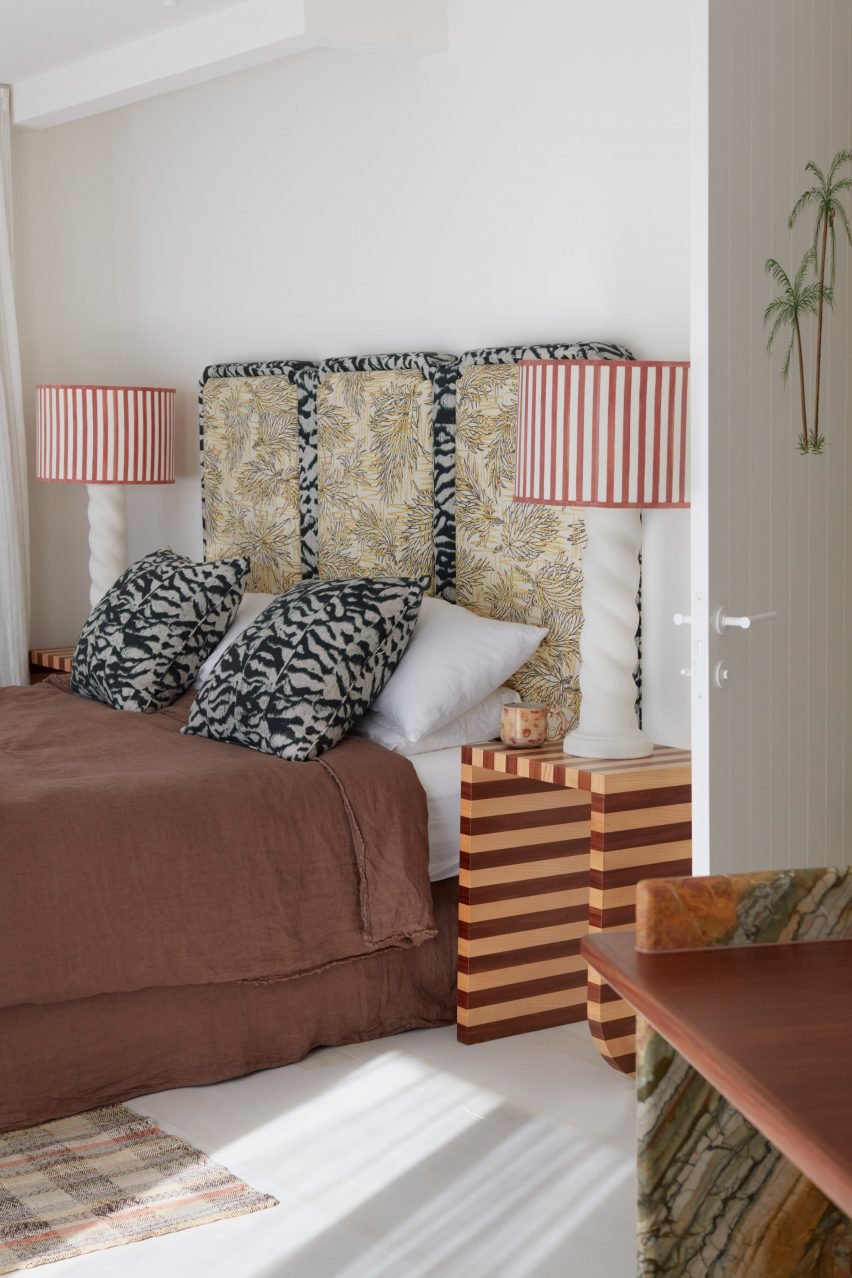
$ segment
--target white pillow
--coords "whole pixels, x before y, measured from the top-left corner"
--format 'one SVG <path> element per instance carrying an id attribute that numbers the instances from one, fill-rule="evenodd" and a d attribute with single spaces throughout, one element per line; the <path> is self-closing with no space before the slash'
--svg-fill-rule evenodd
<path id="1" fill-rule="evenodd" d="M 218 645 L 202 664 L 192 686 L 198 690 L 208 678 L 226 650 L 248 625 L 252 623 L 277 596 L 269 593 L 245 593 L 233 621 Z"/>
<path id="2" fill-rule="evenodd" d="M 501 687 L 487 697 L 479 704 L 445 725 L 410 743 L 397 727 L 379 711 L 371 710 L 354 725 L 352 731 L 368 738 L 390 750 L 405 755 L 414 755 L 474 743 L 492 740 L 500 735 L 502 706 L 520 702 L 520 695 L 513 689 Z"/>
<path id="3" fill-rule="evenodd" d="M 409 742 L 416 742 L 478 705 L 531 657 L 547 633 L 546 628 L 482 618 L 462 607 L 431 597 L 424 597 L 413 636 L 395 672 L 371 706 L 393 724 Z"/>

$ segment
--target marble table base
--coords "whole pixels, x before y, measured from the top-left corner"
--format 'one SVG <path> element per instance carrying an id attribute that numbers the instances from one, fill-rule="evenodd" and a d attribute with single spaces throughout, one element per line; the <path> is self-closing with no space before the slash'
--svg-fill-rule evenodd
<path id="1" fill-rule="evenodd" d="M 642 1018 L 637 1018 L 638 1076 L 639 1278 L 848 1278 L 852 1271 L 852 1223 L 821 1192 Z"/>

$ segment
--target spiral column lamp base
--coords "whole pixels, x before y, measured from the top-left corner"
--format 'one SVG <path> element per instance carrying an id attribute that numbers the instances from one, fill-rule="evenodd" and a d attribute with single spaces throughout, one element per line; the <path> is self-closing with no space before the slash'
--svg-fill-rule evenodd
<path id="1" fill-rule="evenodd" d="M 652 740 L 638 727 L 635 710 L 636 687 L 633 676 L 637 662 L 636 636 L 638 625 L 637 595 L 639 586 L 641 535 L 641 516 L 637 509 L 588 508 L 584 515 L 588 539 L 583 561 L 584 579 L 582 600 L 583 624 L 580 641 L 581 667 L 580 678 L 581 703 L 579 727 L 564 738 L 565 752 L 577 756 L 612 759 L 645 757 L 653 752 Z"/>
<path id="2" fill-rule="evenodd" d="M 127 566 L 126 504 L 124 491 L 120 485 L 106 484 L 87 484 L 89 529 L 88 542 L 89 547 L 90 607 L 94 607 L 111 587 Z"/>

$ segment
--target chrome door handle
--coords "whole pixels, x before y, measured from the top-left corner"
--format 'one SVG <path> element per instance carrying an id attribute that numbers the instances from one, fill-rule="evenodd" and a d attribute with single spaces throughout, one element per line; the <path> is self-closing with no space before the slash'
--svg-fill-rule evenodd
<path id="1" fill-rule="evenodd" d="M 717 633 L 721 635 L 725 633 L 726 629 L 737 628 L 748 631 L 755 623 L 774 619 L 778 615 L 776 610 L 750 616 L 730 616 L 726 614 L 724 608 L 719 607 L 714 615 L 714 622 Z"/>
<path id="2" fill-rule="evenodd" d="M 673 615 L 673 623 L 677 626 L 691 625 L 691 616 L 689 615 L 678 612 Z"/>

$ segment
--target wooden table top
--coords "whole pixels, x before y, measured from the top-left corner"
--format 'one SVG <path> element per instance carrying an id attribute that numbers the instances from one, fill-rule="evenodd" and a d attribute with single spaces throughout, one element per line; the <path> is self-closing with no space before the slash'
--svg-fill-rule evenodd
<path id="1" fill-rule="evenodd" d="M 633 931 L 585 938 L 581 951 L 600 975 L 844 1212 L 852 1217 L 852 940 L 736 947 L 685 952 L 637 953 Z"/>
<path id="2" fill-rule="evenodd" d="M 493 742 L 463 746 L 463 759 L 474 766 L 568 788 L 607 793 L 635 791 L 638 783 L 643 789 L 660 789 L 673 786 L 688 786 L 690 782 L 691 752 L 672 747 L 655 746 L 651 755 L 636 759 L 620 760 L 587 758 L 565 754 L 561 742 L 551 742 L 537 748 L 516 748 Z"/>

